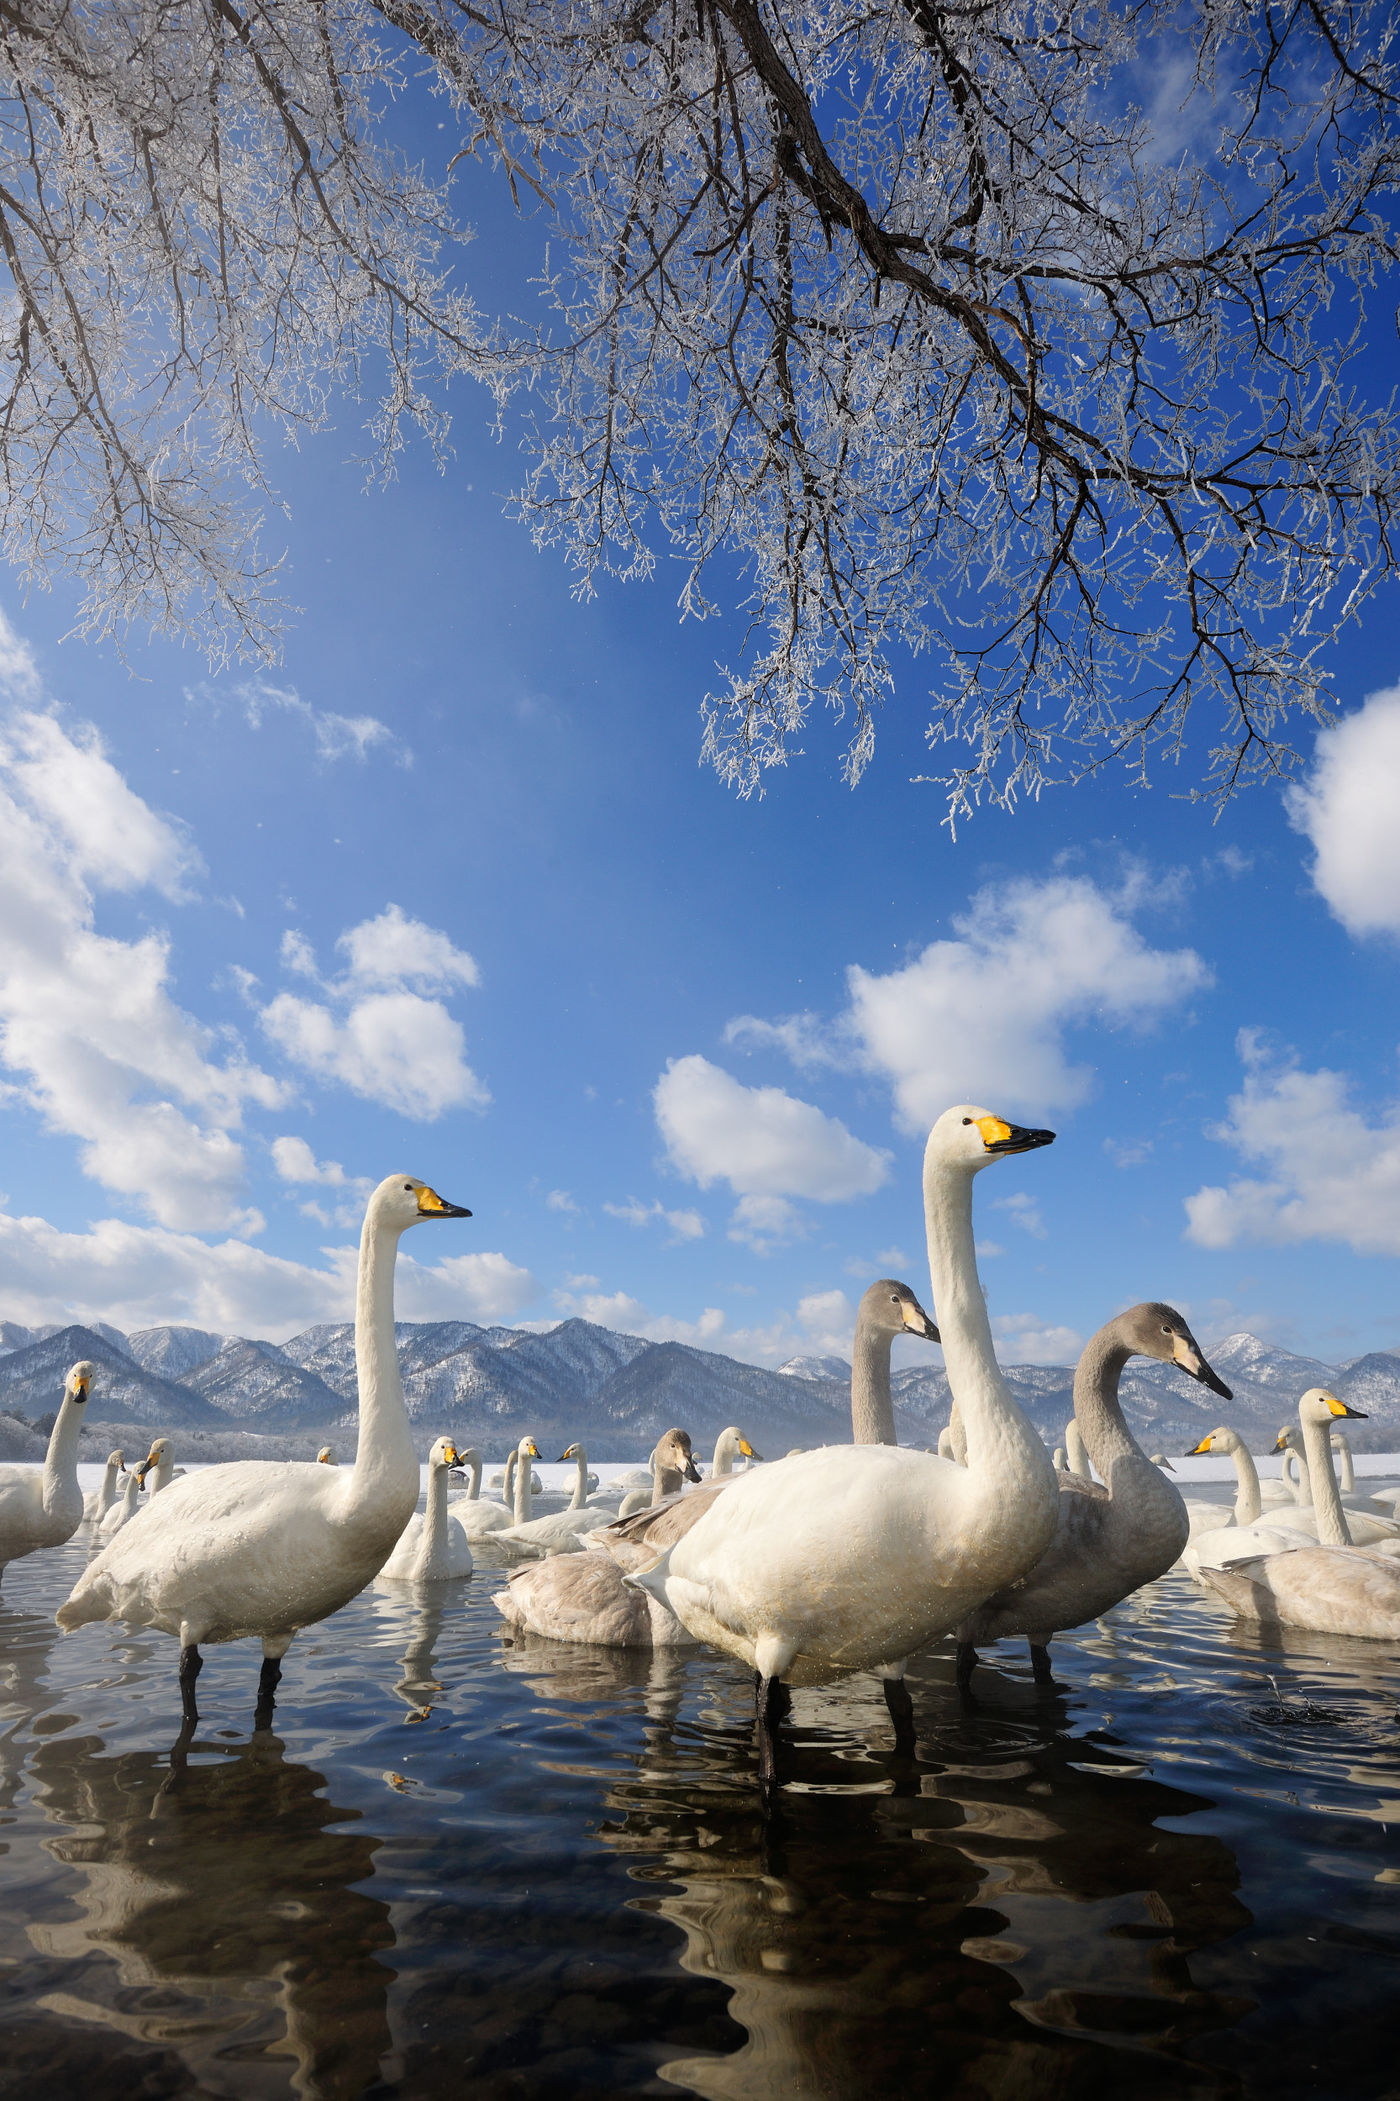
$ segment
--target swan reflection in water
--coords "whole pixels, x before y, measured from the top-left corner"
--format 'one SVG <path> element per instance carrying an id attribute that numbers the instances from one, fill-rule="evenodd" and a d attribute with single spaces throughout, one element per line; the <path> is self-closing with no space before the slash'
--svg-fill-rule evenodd
<path id="1" fill-rule="evenodd" d="M 230 2067 L 265 2063 L 274 2087 L 319 2101 L 352 2101 L 373 2084 L 390 2043 L 385 2000 L 392 1972 L 375 1955 L 394 1943 L 387 1906 L 355 1887 L 372 1876 L 377 1839 L 331 1829 L 357 1815 L 328 1801 L 324 1775 L 287 1758 L 281 1740 L 264 1729 L 236 1747 L 213 1741 L 178 1744 L 170 1759 L 146 1750 L 108 1757 L 92 1735 L 57 1738 L 31 1753 L 29 1770 L 42 1810 L 59 1829 L 48 1849 L 81 1876 L 74 1919 L 30 1926 L 39 1951 L 72 1961 L 74 1978 L 101 1990 L 101 1973 L 89 1959 L 99 1949 L 115 1962 L 120 1986 L 103 2000 L 67 1991 L 62 2012 L 156 2044 L 170 2044 L 210 2092 L 227 2092 Z"/>
<path id="2" fill-rule="evenodd" d="M 1196 1987 L 1190 1957 L 1248 1925 L 1235 1857 L 1217 1835 L 1162 1828 L 1214 1805 L 1136 1769 L 1121 1749 L 1064 1735 L 1065 1707 L 1010 1679 L 1001 1709 L 968 1713 L 955 1692 L 952 1654 L 918 1664 L 919 1755 L 897 1750 L 878 1679 L 862 1677 L 795 1694 L 772 1807 L 766 1816 L 753 1786 L 753 1748 L 744 1687 L 736 1672 L 703 1658 L 589 1650 L 519 1636 L 503 1655 L 507 1670 L 533 1675 L 549 1702 L 600 1702 L 643 1684 L 648 1727 L 633 1773 L 608 1790 L 596 1837 L 629 1860 L 639 1908 L 671 1920 L 685 1933 L 684 1967 L 730 1987 L 729 2013 L 748 2037 L 733 2054 L 679 2057 L 658 2067 L 665 2079 L 714 2101 L 830 2101 L 894 2090 L 922 2072 L 948 2091 L 996 2095 L 1086 2095 L 1122 2084 L 1121 2043 L 1134 2046 L 1134 2095 L 1232 2092 L 1231 2080 L 1191 2054 L 1190 2038 L 1235 2022 L 1253 2004 Z"/>

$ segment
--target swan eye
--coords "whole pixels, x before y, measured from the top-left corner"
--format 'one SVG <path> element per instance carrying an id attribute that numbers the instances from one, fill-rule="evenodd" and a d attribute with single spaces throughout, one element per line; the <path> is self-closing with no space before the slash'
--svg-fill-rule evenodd
<path id="1" fill-rule="evenodd" d="M 973 1123 L 973 1118 L 965 1116 L 962 1120 L 963 1127 L 968 1127 Z"/>
<path id="2" fill-rule="evenodd" d="M 412 1194 L 413 1186 L 411 1182 L 405 1182 L 404 1187 L 405 1191 Z"/>

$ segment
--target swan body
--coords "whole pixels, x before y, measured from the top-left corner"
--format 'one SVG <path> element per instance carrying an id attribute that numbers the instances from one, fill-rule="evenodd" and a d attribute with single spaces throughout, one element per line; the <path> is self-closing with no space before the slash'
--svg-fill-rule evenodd
<path id="1" fill-rule="evenodd" d="M 104 1541 L 112 1539 L 140 1510 L 140 1481 L 134 1469 L 126 1475 L 120 1492 L 96 1526 L 97 1536 Z"/>
<path id="2" fill-rule="evenodd" d="M 77 1452 L 83 1413 L 94 1375 L 94 1365 L 82 1359 L 71 1367 L 65 1379 L 63 1396 L 42 1465 L 7 1465 L 0 1468 L 0 1577 L 7 1564 L 44 1548 L 62 1545 L 76 1533 L 84 1517 L 84 1497 L 78 1481 Z"/>
<path id="3" fill-rule="evenodd" d="M 691 1632 L 754 1667 L 767 1718 L 774 1680 L 819 1683 L 842 1669 L 874 1668 L 897 1680 L 913 1650 L 959 1624 L 982 1600 L 1020 1577 L 1041 1558 L 1055 1530 L 1059 1495 L 1049 1453 L 1014 1401 L 997 1367 L 972 1244 L 972 1185 L 975 1174 L 999 1158 L 1048 1143 L 1054 1134 L 1014 1126 L 969 1105 L 946 1111 L 931 1131 L 925 1156 L 924 1189 L 931 1269 L 949 1378 L 967 1435 L 968 1464 L 961 1468 L 935 1456 L 880 1444 L 810 1450 L 744 1476 L 723 1492 L 653 1568 L 628 1577 L 668 1606 Z M 771 1744 L 765 1749 L 765 1778 L 771 1773 Z"/>
<path id="4" fill-rule="evenodd" d="M 577 1480 L 572 1498 L 564 1508 L 551 1511 L 542 1516 L 519 1520 L 505 1532 L 496 1535 L 496 1539 L 545 1554 L 572 1554 L 582 1551 L 584 1534 L 611 1523 L 613 1514 L 610 1507 L 589 1507 L 588 1502 L 586 1450 L 576 1442 L 568 1447 L 558 1463 L 573 1459 L 577 1466 Z M 517 1482 L 524 1477 L 523 1466 L 517 1476 Z"/>
<path id="5" fill-rule="evenodd" d="M 727 1426 L 716 1441 L 711 1479 L 689 1493 L 680 1493 L 684 1477 L 697 1478 L 688 1435 L 677 1428 L 667 1433 L 652 1453 L 656 1488 L 667 1490 L 661 1499 L 589 1536 L 587 1555 L 553 1559 L 515 1573 L 506 1592 L 492 1599 L 508 1623 L 550 1638 L 628 1647 L 669 1647 L 693 1645 L 695 1638 L 660 1600 L 623 1582 L 624 1571 L 648 1567 L 741 1478 L 732 1472 L 734 1457 L 759 1458 L 738 1426 Z M 870 1440 L 895 1442 L 889 1367 L 893 1335 L 908 1331 L 936 1340 L 937 1331 L 908 1287 L 883 1278 L 865 1293 L 858 1311 L 853 1347 L 852 1429 L 888 1433 Z"/>
<path id="6" fill-rule="evenodd" d="M 483 1463 L 481 1453 L 473 1447 L 459 1452 L 458 1464 L 470 1470 L 469 1486 L 466 1494 L 452 1499 L 448 1505 L 449 1513 L 469 1539 L 480 1539 L 491 1533 L 507 1529 L 512 1524 L 512 1513 L 501 1503 L 480 1499 L 480 1488 Z"/>
<path id="7" fill-rule="evenodd" d="M 1198 1456 L 1223 1452 L 1233 1459 L 1237 1480 L 1236 1502 L 1231 1513 L 1216 1505 L 1197 1504 L 1196 1508 L 1209 1512 L 1214 1521 L 1193 1526 L 1180 1560 L 1194 1578 L 1202 1580 L 1204 1570 L 1257 1554 L 1286 1551 L 1294 1545 L 1297 1537 L 1275 1522 L 1277 1506 L 1271 1506 L 1266 1516 L 1261 1514 L 1260 1483 L 1254 1461 L 1243 1439 L 1229 1426 L 1221 1426 L 1206 1434 L 1185 1456 Z"/>
<path id="8" fill-rule="evenodd" d="M 542 1558 L 550 1550 L 546 1539 L 531 1528 L 540 1521 L 532 1517 L 534 1473 L 530 1461 L 540 1456 L 533 1437 L 522 1438 L 507 1467 L 505 1478 L 512 1484 L 514 1503 L 507 1525 L 474 1535 L 481 1556 L 499 1566 Z"/>
<path id="9" fill-rule="evenodd" d="M 1317 1518 L 1319 1543 L 1254 1557 L 1225 1568 L 1203 1568 L 1202 1581 L 1226 1600 L 1240 1617 L 1319 1632 L 1391 1640 L 1400 1639 L 1400 1563 L 1380 1552 L 1367 1552 L 1350 1544 L 1350 1519 L 1341 1502 L 1331 1462 L 1329 1435 L 1332 1419 L 1362 1415 L 1323 1388 L 1312 1388 L 1299 1401 L 1299 1420 Z M 1280 1446 L 1292 1432 L 1288 1426 L 1280 1434 Z"/>
<path id="10" fill-rule="evenodd" d="M 1174 1364 L 1228 1400 L 1230 1393 L 1207 1364 L 1183 1317 L 1169 1306 L 1155 1302 L 1138 1305 L 1106 1324 L 1092 1337 L 1081 1355 L 1074 1382 L 1075 1416 L 1087 1454 L 1105 1485 L 1099 1487 L 1072 1474 L 1060 1478 L 1056 1531 L 1040 1561 L 1009 1587 L 985 1599 L 958 1629 L 959 1649 L 1019 1634 L 1028 1638 L 1037 1678 L 1049 1677 L 1048 1643 L 1057 1631 L 1083 1625 L 1171 1567 L 1187 1542 L 1189 1526 L 1182 1499 L 1156 1462 L 1143 1453 L 1125 1422 L 1117 1395 L 1122 1370 L 1135 1354 Z M 959 1653 L 959 1676 L 964 1684 L 973 1659 Z"/>
<path id="11" fill-rule="evenodd" d="M 428 1457 L 429 1475 L 425 1511 L 411 1516 L 395 1547 L 378 1574 L 376 1582 L 427 1582 L 469 1576 L 473 1569 L 473 1558 L 467 1535 L 447 1506 L 448 1470 L 458 1464 L 458 1452 L 450 1439 L 440 1438 L 433 1444 Z"/>
<path id="12" fill-rule="evenodd" d="M 99 1524 L 115 1501 L 118 1493 L 117 1482 L 125 1467 L 124 1452 L 117 1450 L 110 1453 L 106 1462 L 102 1483 L 84 1498 L 83 1523 Z"/>
<path id="13" fill-rule="evenodd" d="M 282 1656 L 298 1629 L 328 1616 L 364 1588 L 386 1561 L 417 1503 L 419 1470 L 400 1381 L 393 1326 L 393 1271 L 402 1232 L 421 1221 L 470 1216 L 412 1177 L 390 1176 L 370 1196 L 360 1241 L 355 1324 L 360 1430 L 354 1467 L 336 1469 L 313 1462 L 249 1461 L 210 1466 L 174 1482 L 151 1500 L 92 1561 L 56 1617 L 65 1630 L 101 1619 L 157 1628 L 179 1639 L 186 1724 L 193 1724 L 199 1644 L 261 1637 L 265 1661 L 260 1693 L 270 1699 Z"/>

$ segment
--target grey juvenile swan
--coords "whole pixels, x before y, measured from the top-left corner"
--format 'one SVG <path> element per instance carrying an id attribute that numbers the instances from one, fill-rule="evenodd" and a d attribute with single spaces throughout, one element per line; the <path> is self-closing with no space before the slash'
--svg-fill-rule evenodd
<path id="1" fill-rule="evenodd" d="M 1226 1399 L 1232 1395 L 1208 1365 L 1182 1315 L 1163 1303 L 1149 1302 L 1135 1306 L 1104 1325 L 1086 1344 L 1074 1376 L 1075 1421 L 1103 1486 L 1072 1473 L 1059 1476 L 1059 1520 L 1047 1551 L 1022 1579 L 987 1598 L 958 1628 L 957 1682 L 966 1687 L 977 1660 L 977 1644 L 1018 1635 L 1027 1636 L 1036 1681 L 1052 1682 L 1048 1644 L 1055 1633 L 1090 1621 L 1172 1566 L 1187 1542 L 1189 1523 L 1180 1493 L 1136 1442 L 1123 1416 L 1117 1393 L 1123 1368 L 1135 1354 L 1173 1363 Z"/>

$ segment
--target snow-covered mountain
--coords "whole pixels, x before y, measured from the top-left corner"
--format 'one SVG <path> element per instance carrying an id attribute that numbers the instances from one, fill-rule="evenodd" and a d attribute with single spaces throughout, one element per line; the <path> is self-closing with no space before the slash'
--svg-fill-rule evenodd
<path id="1" fill-rule="evenodd" d="M 575 1319 L 544 1331 L 478 1326 L 468 1322 L 402 1323 L 396 1329 L 407 1402 L 421 1449 L 445 1431 L 481 1446 L 493 1461 L 528 1430 L 549 1458 L 579 1437 L 602 1458 L 642 1458 L 665 1427 L 682 1423 L 703 1452 L 725 1424 L 737 1423 L 766 1456 L 849 1436 L 849 1364 L 832 1356 L 795 1358 L 775 1372 L 677 1343 L 655 1343 Z M 326 1435 L 351 1456 L 355 1397 L 353 1331 L 349 1323 L 316 1326 L 280 1345 L 183 1327 L 150 1328 L 128 1336 L 102 1326 L 32 1329 L 0 1323 L 0 1436 L 0 1457 L 38 1457 L 41 1444 L 31 1427 L 56 1409 L 67 1365 L 85 1355 L 99 1366 L 84 1437 L 84 1456 L 166 1429 L 184 1433 L 188 1456 L 215 1457 L 262 1451 L 301 1452 Z M 1222 1421 L 1237 1427 L 1256 1449 L 1268 1449 L 1306 1387 L 1325 1383 L 1369 1417 L 1351 1427 L 1357 1449 L 1400 1449 L 1400 1353 L 1380 1351 L 1334 1367 L 1238 1333 L 1219 1340 L 1209 1359 L 1235 1393 L 1228 1404 L 1169 1365 L 1134 1359 L 1121 1382 L 1125 1408 L 1147 1447 L 1178 1453 Z M 901 1442 L 932 1447 L 948 1413 L 948 1385 L 935 1352 L 925 1362 L 898 1368 L 892 1382 Z M 1072 1405 L 1071 1367 L 1009 1366 L 1007 1383 L 1050 1443 L 1059 1442 Z"/>

